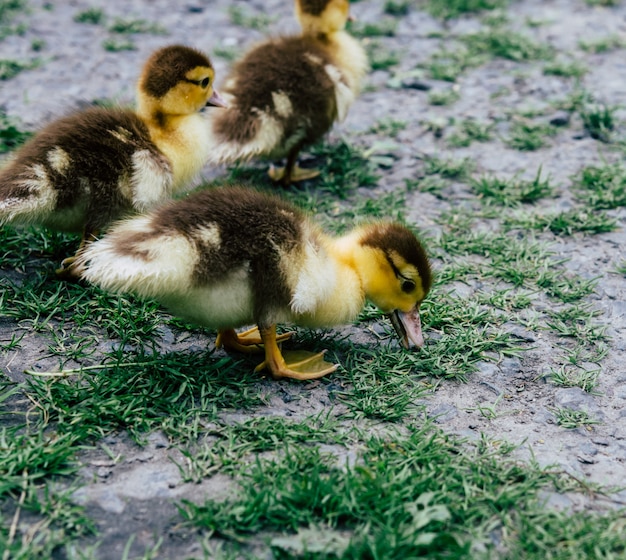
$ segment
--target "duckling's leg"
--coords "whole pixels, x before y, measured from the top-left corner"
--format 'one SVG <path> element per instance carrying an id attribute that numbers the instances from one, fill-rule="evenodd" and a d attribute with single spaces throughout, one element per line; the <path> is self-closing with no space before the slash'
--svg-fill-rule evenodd
<path id="1" fill-rule="evenodd" d="M 222 347 L 228 351 L 235 351 L 247 353 L 263 352 L 262 345 L 263 341 L 257 327 L 238 333 L 233 329 L 225 329 L 218 332 L 215 344 L 216 348 Z M 294 334 L 290 332 L 282 334 L 276 337 L 277 342 L 289 339 Z"/>
<path id="2" fill-rule="evenodd" d="M 77 256 L 86 244 L 96 239 L 100 231 L 86 226 L 78 249 L 75 255 L 64 259 L 63 260 L 60 267 L 55 272 L 58 278 L 65 281 L 78 281 L 80 278 L 80 274 L 73 265 L 74 261 L 76 260 Z"/>
<path id="3" fill-rule="evenodd" d="M 275 167 L 272 165 L 268 171 L 268 174 L 273 181 L 278 182 L 285 186 L 289 186 L 293 182 L 298 182 L 315 178 L 320 175 L 320 171 L 316 169 L 308 169 L 302 168 L 297 165 L 297 157 L 303 146 L 297 143 L 288 155 L 285 167 Z"/>
<path id="4" fill-rule="evenodd" d="M 265 349 L 265 360 L 255 368 L 255 371 L 260 371 L 267 367 L 270 371 L 274 379 L 289 378 L 300 380 L 318 379 L 335 371 L 339 366 L 323 361 L 323 352 L 315 354 L 310 353 L 298 352 L 298 361 L 287 364 L 277 344 L 277 339 L 275 325 L 265 328 L 260 328 L 260 333 Z"/>

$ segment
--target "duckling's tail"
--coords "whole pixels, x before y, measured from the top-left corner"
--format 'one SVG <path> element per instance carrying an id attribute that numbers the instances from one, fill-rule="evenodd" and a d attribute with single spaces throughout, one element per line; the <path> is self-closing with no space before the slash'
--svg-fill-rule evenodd
<path id="1" fill-rule="evenodd" d="M 193 270 L 197 260 L 197 255 L 193 247 L 185 237 L 176 233 L 160 232 L 154 229 L 150 216 L 146 215 L 122 221 L 117 224 L 102 238 L 86 245 L 79 253 L 74 265 L 82 278 L 107 290 L 118 292 L 129 292 L 145 298 L 157 298 L 164 292 L 172 292 L 172 285 L 183 292 L 191 286 L 190 274 L 184 272 Z"/>
<path id="2" fill-rule="evenodd" d="M 46 170 L 41 166 L 35 165 L 19 175 L 10 164 L 0 172 L 0 225 L 9 224 L 28 224 L 41 222 L 55 210 L 57 203 L 57 193 L 50 183 Z"/>
<path id="3" fill-rule="evenodd" d="M 238 162 L 244 162 L 257 157 L 271 157 L 274 150 L 283 143 L 283 138 L 285 134 L 284 124 L 268 112 L 260 111 L 245 114 L 236 106 L 230 106 L 226 110 L 210 113 L 207 118 L 209 127 L 210 145 L 208 157 L 209 163 L 216 165 Z"/>

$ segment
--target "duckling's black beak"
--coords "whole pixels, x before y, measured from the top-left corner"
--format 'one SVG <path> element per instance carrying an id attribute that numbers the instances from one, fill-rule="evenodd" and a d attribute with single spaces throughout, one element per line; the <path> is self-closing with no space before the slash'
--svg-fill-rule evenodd
<path id="1" fill-rule="evenodd" d="M 217 90 L 213 90 L 211 97 L 207 100 L 206 106 L 210 106 L 226 108 L 229 107 L 227 103 L 219 93 Z"/>
<path id="2" fill-rule="evenodd" d="M 424 342 L 421 326 L 421 322 L 419 313 L 419 309 L 416 305 L 413 309 L 406 313 L 396 310 L 389 314 L 388 316 L 404 348 L 408 349 L 412 346 L 419 348 L 423 346 Z"/>

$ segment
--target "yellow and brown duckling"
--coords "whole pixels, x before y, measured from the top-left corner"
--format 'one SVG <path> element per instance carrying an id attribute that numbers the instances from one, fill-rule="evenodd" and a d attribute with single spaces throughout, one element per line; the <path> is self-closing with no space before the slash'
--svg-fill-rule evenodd
<path id="1" fill-rule="evenodd" d="M 210 151 L 211 162 L 226 163 L 260 157 L 271 159 L 287 158 L 285 168 L 270 168 L 270 177 L 285 184 L 316 177 L 319 171 L 297 167 L 297 157 L 302 148 L 319 140 L 331 127 L 336 120 L 343 121 L 360 88 L 360 84 L 368 66 L 366 54 L 360 44 L 344 30 L 349 14 L 349 0 L 295 0 L 295 12 L 302 28 L 302 35 L 271 39 L 255 47 L 234 65 L 222 89 L 229 105 L 228 110 L 210 115 L 214 147 Z"/>
<path id="2" fill-rule="evenodd" d="M 361 226 L 340 237 L 327 236 L 298 209 L 280 198 L 248 188 L 230 186 L 195 192 L 184 199 L 170 202 L 144 215 L 124 220 L 113 226 L 103 238 L 85 246 L 78 255 L 76 266 L 83 278 L 108 290 L 133 293 L 141 297 L 156 299 L 174 314 L 192 322 L 219 331 L 217 345 L 236 351 L 259 351 L 259 343 L 264 345 L 265 360 L 257 369 L 268 368 L 274 378 L 314 379 L 334 371 L 337 366 L 323 362 L 319 353 L 299 364 L 287 363 L 276 343 L 290 335 L 276 335 L 276 324 L 284 323 L 316 328 L 345 324 L 356 319 L 367 298 L 390 316 L 404 347 L 423 345 L 419 308 L 431 285 L 431 271 L 427 255 L 415 235 L 403 225 L 384 222 Z M 255 323 L 259 328 L 239 335 L 233 329 Z"/>
<path id="3" fill-rule="evenodd" d="M 209 142 L 206 121 L 199 111 L 207 105 L 226 106 L 213 86 L 214 70 L 210 61 L 203 53 L 185 46 L 173 45 L 158 50 L 148 59 L 137 85 L 137 111 L 114 108 L 96 107 L 74 113 L 51 123 L 23 146 L 0 172 L 0 224 L 39 224 L 63 231 L 82 231 L 82 245 L 93 238 L 113 220 L 128 212 L 144 212 L 190 183 L 205 164 Z M 75 256 L 63 260 L 59 277 L 74 278 L 72 264 Z"/>

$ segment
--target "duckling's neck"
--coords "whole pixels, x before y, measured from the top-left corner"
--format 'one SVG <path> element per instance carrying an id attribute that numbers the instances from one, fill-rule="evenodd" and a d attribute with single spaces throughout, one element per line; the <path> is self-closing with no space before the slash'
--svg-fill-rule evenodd
<path id="1" fill-rule="evenodd" d="M 306 281 L 299 285 L 297 292 L 304 299 L 303 303 L 308 311 L 301 313 L 297 313 L 297 322 L 303 326 L 316 327 L 322 327 L 348 323 L 354 320 L 358 315 L 365 303 L 365 293 L 362 281 L 358 272 L 354 256 L 354 248 L 358 238 L 354 234 L 334 239 L 326 238 L 323 242 L 324 263 L 316 262 L 318 258 L 312 259 L 306 268 L 310 270 L 311 274 L 306 276 Z M 314 304 L 305 302 L 310 298 L 314 299 Z"/>
<path id="2" fill-rule="evenodd" d="M 181 190 L 195 178 L 205 164 L 210 147 L 209 128 L 203 116 L 199 113 L 175 115 L 167 114 L 157 108 L 140 104 L 137 110 L 137 114 L 145 123 L 149 131 L 151 140 L 168 159 L 172 167 L 174 192 Z"/>

